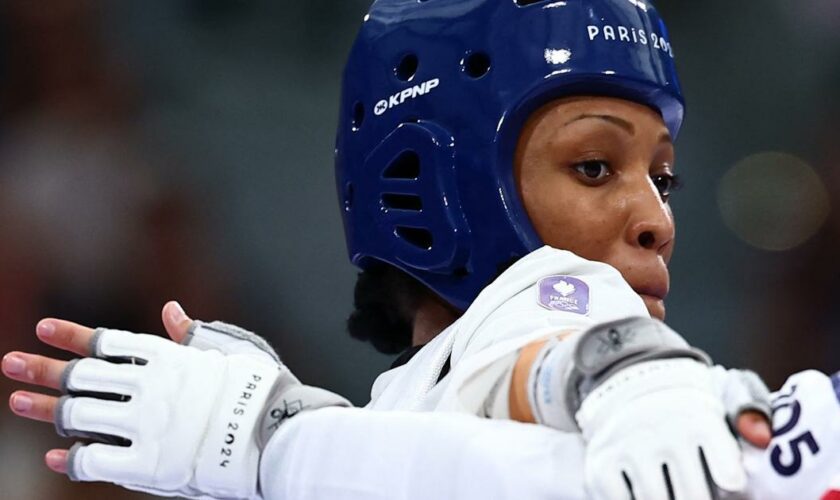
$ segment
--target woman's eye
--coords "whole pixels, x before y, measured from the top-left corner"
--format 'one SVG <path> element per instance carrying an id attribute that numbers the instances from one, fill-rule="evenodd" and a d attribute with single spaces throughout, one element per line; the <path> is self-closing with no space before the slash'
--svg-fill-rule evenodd
<path id="1" fill-rule="evenodd" d="M 594 181 L 600 181 L 612 175 L 609 165 L 604 161 L 593 160 L 584 162 L 574 165 L 574 169 L 580 174 L 584 176 L 589 180 Z"/>
<path id="2" fill-rule="evenodd" d="M 679 178 L 672 174 L 661 174 L 652 176 L 653 182 L 663 200 L 667 201 L 671 194 L 682 186 Z"/>

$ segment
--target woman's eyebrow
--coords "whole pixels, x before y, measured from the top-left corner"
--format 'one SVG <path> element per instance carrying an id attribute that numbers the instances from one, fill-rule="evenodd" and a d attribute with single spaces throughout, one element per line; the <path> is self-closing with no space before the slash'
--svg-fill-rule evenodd
<path id="1" fill-rule="evenodd" d="M 612 115 L 594 114 L 582 114 L 567 122 L 563 126 L 567 126 L 575 122 L 586 119 L 599 119 L 620 127 L 632 135 L 635 135 L 635 128 L 632 123 L 623 119 Z"/>

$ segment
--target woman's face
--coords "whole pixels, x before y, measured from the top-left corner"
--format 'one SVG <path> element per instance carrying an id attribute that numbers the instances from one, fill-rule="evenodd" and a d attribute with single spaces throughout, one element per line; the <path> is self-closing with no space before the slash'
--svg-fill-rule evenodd
<path id="1" fill-rule="evenodd" d="M 538 234 L 545 243 L 553 247 L 568 250 L 586 259 L 607 263 L 619 270 L 623 277 L 642 298 L 653 318 L 665 319 L 664 301 L 669 289 L 668 263 L 673 252 L 675 229 L 673 216 L 668 200 L 671 190 L 676 187 L 674 173 L 674 150 L 670 135 L 660 115 L 646 106 L 618 99 L 597 97 L 575 97 L 552 102 L 534 113 L 524 128 L 518 144 L 515 161 L 516 179 L 525 208 Z"/>

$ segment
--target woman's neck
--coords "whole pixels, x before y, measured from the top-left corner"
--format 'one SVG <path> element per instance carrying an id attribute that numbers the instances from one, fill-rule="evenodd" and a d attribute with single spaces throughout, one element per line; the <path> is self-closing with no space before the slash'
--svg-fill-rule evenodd
<path id="1" fill-rule="evenodd" d="M 448 304 L 436 297 L 426 297 L 420 303 L 417 308 L 414 318 L 413 324 L 412 345 L 417 346 L 425 345 L 432 340 L 445 329 L 457 320 L 460 315 Z"/>

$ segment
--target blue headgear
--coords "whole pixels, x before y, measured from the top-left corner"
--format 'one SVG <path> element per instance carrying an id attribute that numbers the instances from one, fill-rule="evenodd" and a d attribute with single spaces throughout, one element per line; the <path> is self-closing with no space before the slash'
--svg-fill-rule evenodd
<path id="1" fill-rule="evenodd" d="M 660 112 L 674 139 L 683 120 L 684 106 L 667 29 L 649 0 L 377 0 L 373 5 L 354 44 L 345 69 L 336 154 L 336 176 L 349 254 L 353 263 L 364 269 L 376 260 L 390 264 L 412 275 L 458 309 L 466 309 L 483 287 L 495 278 L 502 266 L 542 246 L 519 198 L 513 172 L 513 160 L 519 134 L 530 114 L 548 101 L 570 95 L 614 96 L 644 104 Z"/>

